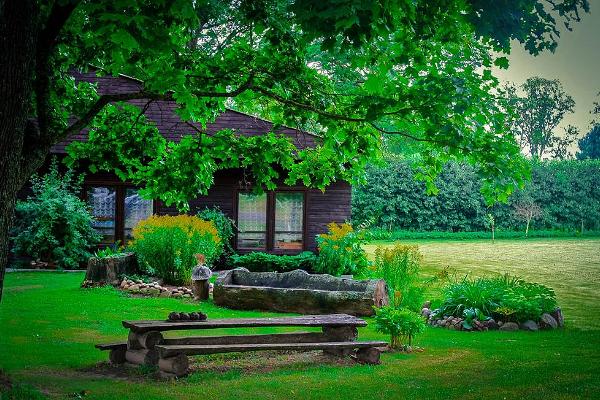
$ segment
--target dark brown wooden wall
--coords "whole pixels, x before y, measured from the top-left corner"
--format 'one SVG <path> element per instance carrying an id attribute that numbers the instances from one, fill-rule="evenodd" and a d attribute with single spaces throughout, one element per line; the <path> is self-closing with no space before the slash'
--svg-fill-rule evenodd
<path id="1" fill-rule="evenodd" d="M 351 187 L 348 182 L 334 182 L 323 192 L 317 189 L 309 189 L 303 186 L 294 186 L 280 185 L 277 190 L 290 190 L 306 192 L 305 201 L 305 250 L 317 251 L 316 236 L 327 231 L 327 225 L 331 222 L 342 223 L 351 219 Z M 236 209 L 237 193 L 247 189 L 242 180 L 242 174 L 238 171 L 223 171 L 215 176 L 215 184 L 209 191 L 207 196 L 202 196 L 190 202 L 190 213 L 195 213 L 207 207 L 217 206 L 235 221 L 237 220 Z M 168 207 L 158 202 L 156 213 L 175 215 L 179 213 L 175 207 Z"/>

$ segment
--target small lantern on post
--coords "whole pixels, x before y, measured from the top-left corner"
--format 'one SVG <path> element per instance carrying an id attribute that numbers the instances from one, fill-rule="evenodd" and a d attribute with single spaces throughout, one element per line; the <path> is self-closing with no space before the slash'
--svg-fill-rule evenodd
<path id="1" fill-rule="evenodd" d="M 213 272 L 205 265 L 206 259 L 204 254 L 194 254 L 197 260 L 197 264 L 194 268 L 192 272 L 192 282 L 194 297 L 197 300 L 207 300 L 209 297 L 209 280 Z"/>

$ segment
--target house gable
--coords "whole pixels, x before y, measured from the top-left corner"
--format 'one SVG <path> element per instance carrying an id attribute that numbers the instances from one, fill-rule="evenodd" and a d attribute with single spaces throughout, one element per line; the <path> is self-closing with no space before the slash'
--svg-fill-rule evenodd
<path id="1" fill-rule="evenodd" d="M 148 104 L 148 100 L 140 99 L 128 101 L 141 109 L 147 106 L 145 114 L 148 119 L 156 124 L 157 128 L 168 141 L 179 142 L 183 136 L 196 134 L 197 130 L 181 119 L 176 113 L 177 104 L 173 101 L 153 101 Z M 231 129 L 237 134 L 247 136 L 263 135 L 271 131 L 274 125 L 270 122 L 238 111 L 227 109 L 212 122 L 207 124 L 206 133 L 210 135 L 224 129 Z M 110 76 L 98 76 L 94 72 L 74 74 L 76 80 L 97 83 L 99 94 L 117 94 L 137 92 L 141 89 L 142 84 L 138 80 L 123 76 L 116 77 Z M 311 133 L 287 127 L 283 127 L 274 132 L 288 136 L 294 145 L 299 149 L 314 147 L 318 137 Z M 50 152 L 54 154 L 66 154 L 66 148 L 72 141 L 86 141 L 88 134 L 86 129 L 53 146 Z M 195 124 L 196 128 L 200 129 L 200 124 Z"/>

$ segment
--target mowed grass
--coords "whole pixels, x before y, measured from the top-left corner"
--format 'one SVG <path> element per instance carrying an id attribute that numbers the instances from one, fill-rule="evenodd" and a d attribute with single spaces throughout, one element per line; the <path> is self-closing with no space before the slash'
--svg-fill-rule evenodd
<path id="1" fill-rule="evenodd" d="M 11 273 L 7 275 L 5 297 L 0 305 L 0 367 L 8 372 L 16 382 L 33 386 L 51 398 L 111 399 L 181 399 L 204 398 L 233 399 L 506 399 L 600 399 L 600 331 L 592 320 L 599 314 L 584 310 L 577 313 L 585 323 L 571 323 L 566 330 L 536 332 L 494 332 L 472 333 L 429 328 L 416 341 L 426 350 L 422 353 L 402 354 L 384 353 L 380 366 L 366 366 L 325 358 L 317 352 L 303 355 L 292 354 L 252 353 L 221 355 L 195 358 L 195 372 L 182 380 L 169 382 L 155 380 L 141 370 L 129 370 L 127 375 L 106 365 L 107 354 L 94 349 L 93 344 L 125 339 L 126 331 L 120 324 L 123 319 L 162 319 L 171 310 L 189 311 L 197 309 L 199 305 L 178 300 L 128 297 L 111 288 L 79 289 L 83 274 L 39 273 Z M 431 273 L 438 269 L 432 259 L 438 254 L 440 266 L 451 265 L 461 252 L 435 247 L 455 244 L 441 243 L 424 243 L 422 247 L 427 265 L 426 272 Z M 274 315 L 269 313 L 235 311 L 219 308 L 209 302 L 200 307 L 212 318 L 226 318 Z M 464 243 L 470 249 L 472 264 L 480 273 L 494 271 L 491 259 L 488 269 L 483 268 L 477 257 L 488 243 Z M 373 320 L 368 319 L 369 326 L 359 330 L 359 339 L 387 339 L 373 330 Z M 229 333 L 274 332 L 280 329 L 233 329 Z M 583 302 L 570 301 L 569 317 Z M 579 284 L 594 286 L 585 280 Z M 563 280 L 575 278 L 563 275 Z M 558 242 L 569 248 L 565 241 Z"/>
<path id="2" fill-rule="evenodd" d="M 507 240 L 441 241 L 432 240 L 426 241 L 404 241 L 396 243 L 417 244 L 424 257 L 424 266 L 423 271 L 425 275 L 433 275 L 445 268 L 452 274 L 452 279 L 461 279 L 467 275 L 475 277 L 507 273 L 547 285 L 555 290 L 559 304 L 563 309 L 568 326 L 583 329 L 600 330 L 600 239 L 571 239 L 556 238 L 552 239 L 529 239 Z M 378 246 L 386 247 L 393 246 L 394 242 L 381 241 L 367 245 L 366 250 L 372 255 Z"/>

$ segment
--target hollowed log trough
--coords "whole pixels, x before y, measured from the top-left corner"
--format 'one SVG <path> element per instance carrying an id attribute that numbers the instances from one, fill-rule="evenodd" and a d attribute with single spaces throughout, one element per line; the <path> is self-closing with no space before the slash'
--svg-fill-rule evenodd
<path id="1" fill-rule="evenodd" d="M 384 280 L 356 280 L 344 278 L 338 278 L 324 274 L 310 274 L 302 270 L 296 270 L 284 273 L 266 272 L 251 272 L 244 268 L 237 268 L 226 273 L 216 281 L 213 291 L 214 302 L 218 305 L 233 309 L 252 310 L 261 310 L 283 312 L 293 312 L 305 314 L 320 314 L 343 313 L 358 316 L 370 316 L 374 314 L 374 306 L 380 307 L 389 303 L 386 284 Z"/>

